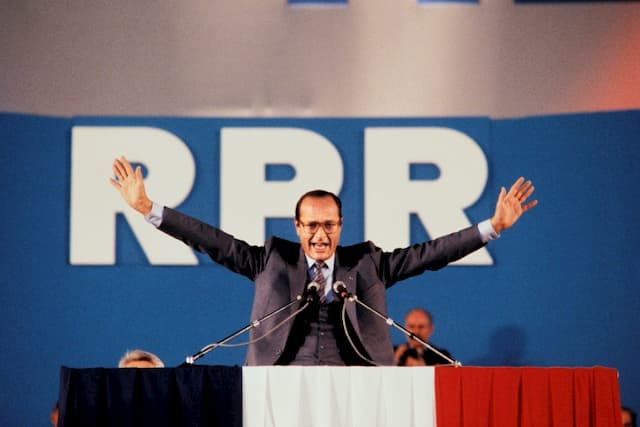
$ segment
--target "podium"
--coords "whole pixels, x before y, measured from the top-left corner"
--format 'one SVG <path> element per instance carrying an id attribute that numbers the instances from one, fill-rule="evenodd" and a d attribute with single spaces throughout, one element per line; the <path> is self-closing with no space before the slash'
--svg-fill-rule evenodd
<path id="1" fill-rule="evenodd" d="M 617 371 L 611 368 L 461 367 L 264 367 L 191 366 L 175 368 L 123 369 L 92 368 L 86 369 L 61 368 L 60 389 L 60 427 L 228 426 L 319 427 L 361 426 L 514 427 L 576 426 L 587 427 L 616 427 L 621 425 Z"/>

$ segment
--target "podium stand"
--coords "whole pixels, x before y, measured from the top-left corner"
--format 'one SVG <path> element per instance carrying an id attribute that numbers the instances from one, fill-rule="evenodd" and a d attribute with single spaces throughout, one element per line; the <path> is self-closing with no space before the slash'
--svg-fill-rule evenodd
<path id="1" fill-rule="evenodd" d="M 406 427 L 551 427 L 555 426 L 614 427 L 621 425 L 617 371 L 610 368 L 582 368 L 444 367 L 253 367 L 194 366 L 175 368 L 129 369 L 80 369 L 62 367 L 60 389 L 60 427 L 229 426 L 260 427 L 341 427 L 375 426 Z"/>

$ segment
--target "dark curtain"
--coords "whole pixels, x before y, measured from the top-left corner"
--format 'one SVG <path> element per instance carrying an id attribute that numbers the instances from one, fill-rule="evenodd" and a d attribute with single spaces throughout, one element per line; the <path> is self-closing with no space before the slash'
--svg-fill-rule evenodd
<path id="1" fill-rule="evenodd" d="M 74 369 L 66 367 L 61 368 L 59 404 L 60 408 L 59 427 L 101 427 L 224 426 L 242 426 L 242 368 L 237 366 L 189 366 L 176 368 L 149 368 L 145 369 L 129 368 L 108 368 Z"/>

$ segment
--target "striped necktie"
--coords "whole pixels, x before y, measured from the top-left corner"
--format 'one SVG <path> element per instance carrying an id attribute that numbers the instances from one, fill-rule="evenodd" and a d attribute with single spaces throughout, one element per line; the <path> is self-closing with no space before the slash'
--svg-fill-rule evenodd
<path id="1" fill-rule="evenodd" d="M 315 270 L 313 276 L 313 281 L 317 283 L 320 287 L 319 291 L 320 298 L 320 302 L 325 302 L 325 296 L 326 280 L 322 271 L 322 269 L 327 265 L 322 261 L 317 261 L 314 265 Z"/>

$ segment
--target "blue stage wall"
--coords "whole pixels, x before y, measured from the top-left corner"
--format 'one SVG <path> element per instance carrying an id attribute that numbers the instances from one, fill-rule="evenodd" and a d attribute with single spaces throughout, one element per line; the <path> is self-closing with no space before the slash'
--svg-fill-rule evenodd
<path id="1" fill-rule="evenodd" d="M 169 145 L 131 147 L 136 161 L 143 163 L 150 180 L 162 175 L 180 182 L 173 194 L 185 193 L 178 209 L 218 225 L 222 219 L 254 236 L 257 231 L 295 238 L 290 216 L 278 214 L 257 225 L 254 219 L 267 209 L 248 188 L 261 189 L 256 177 L 269 184 L 285 203 L 297 181 L 321 183 L 325 173 L 328 186 L 337 186 L 345 206 L 344 244 L 374 238 L 419 241 L 448 224 L 482 221 L 491 214 L 499 189 L 522 175 L 534 180 L 539 205 L 497 241 L 490 243 L 484 258 L 423 275 L 394 286 L 388 292 L 390 315 L 399 322 L 412 306 L 425 306 L 433 312 L 437 329 L 432 341 L 446 348 L 465 365 L 609 366 L 619 369 L 622 401 L 640 409 L 640 377 L 635 358 L 640 351 L 636 324 L 640 310 L 637 215 L 640 150 L 640 110 L 494 120 L 485 117 L 357 119 L 344 118 L 264 119 L 131 117 L 86 117 L 64 118 L 9 114 L 0 115 L 3 223 L 0 276 L 0 318 L 1 322 L 0 389 L 4 410 L 0 412 L 0 424 L 44 426 L 57 394 L 59 367 L 113 367 L 126 349 L 143 348 L 158 354 L 169 366 L 180 364 L 185 357 L 247 324 L 253 291 L 251 283 L 198 255 L 183 254 L 154 261 L 126 215 L 112 213 L 104 220 L 102 203 L 113 206 L 109 182 L 111 158 L 95 160 L 112 141 L 120 154 L 131 156 L 110 131 L 117 127 L 126 132 L 144 127 L 165 130 L 158 138 Z M 433 162 L 422 158 L 403 169 L 397 152 L 423 153 L 421 145 L 402 144 L 405 130 L 414 131 L 435 154 Z M 199 361 L 203 364 L 242 365 L 244 349 L 218 349 Z M 276 140 L 288 130 L 309 148 L 304 155 L 281 148 Z M 248 128 L 258 130 L 243 159 L 230 144 Z M 445 204 L 473 187 L 478 189 L 477 200 L 463 210 Z M 413 183 L 426 190 L 413 192 L 420 213 L 399 215 L 397 205 L 406 202 Z M 311 160 L 317 155 L 330 162 L 309 173 L 289 164 Z M 380 187 L 381 178 L 395 179 L 399 170 L 405 171 L 396 201 L 392 189 Z M 79 147 L 101 132 L 108 137 L 94 150 Z M 388 231 L 366 229 L 387 215 Z M 180 168 L 168 168 L 180 143 L 187 148 L 176 161 Z M 257 173 L 254 166 L 275 152 L 283 161 L 268 159 Z M 84 214 L 86 222 L 96 221 L 93 230 L 77 223 Z M 247 175 L 247 181 L 223 181 L 224 177 Z M 389 158 L 389 168 L 378 161 L 381 149 Z M 99 250 L 114 246 L 113 260 Z M 237 210 L 243 206 L 254 206 L 255 212 Z M 116 233 L 110 241 L 108 231 L 113 223 Z M 192 171 L 193 181 L 179 180 Z M 96 214 L 86 217 L 88 203 Z M 397 344 L 404 339 L 394 332 Z M 442 145 L 428 145 L 441 138 Z"/>

